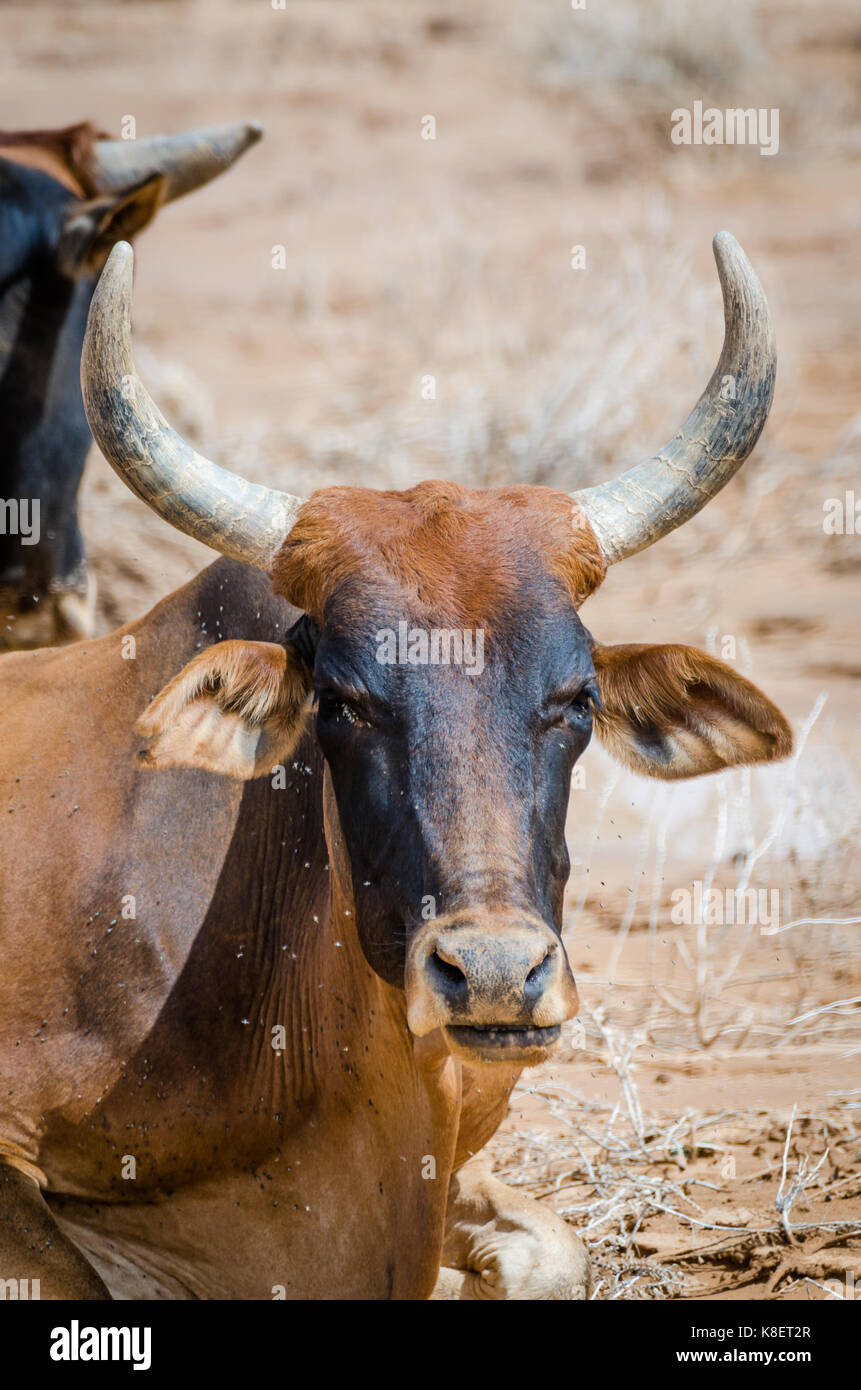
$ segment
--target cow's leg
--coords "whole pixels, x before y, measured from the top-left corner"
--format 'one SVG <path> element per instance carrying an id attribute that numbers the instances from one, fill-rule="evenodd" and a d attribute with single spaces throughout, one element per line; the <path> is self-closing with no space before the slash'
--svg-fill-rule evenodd
<path id="1" fill-rule="evenodd" d="M 482 1163 L 473 1159 L 452 1175 L 447 1211 L 443 1263 L 432 1299 L 585 1300 L 591 1293 L 590 1263 L 582 1242 L 568 1224 L 548 1207 L 498 1181 Z"/>
<path id="2" fill-rule="evenodd" d="M 16 1168 L 0 1163 L 0 1280 L 39 1280 L 41 1299 L 110 1299 L 109 1291 L 92 1267 L 73 1243 L 62 1234 L 35 1181 Z"/>

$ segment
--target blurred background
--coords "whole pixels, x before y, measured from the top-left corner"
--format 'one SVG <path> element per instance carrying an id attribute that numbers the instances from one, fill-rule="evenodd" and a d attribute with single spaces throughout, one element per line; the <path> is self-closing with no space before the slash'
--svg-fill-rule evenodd
<path id="1" fill-rule="evenodd" d="M 567 0 L 290 0 L 279 10 L 268 0 L 6 0 L 0 12 L 0 129 L 53 127 L 88 118 L 117 138 L 131 115 L 139 137 L 246 118 L 264 122 L 266 138 L 224 178 L 169 208 L 138 240 L 134 331 L 140 373 L 171 422 L 208 455 L 251 478 L 302 493 L 337 482 L 399 488 L 433 476 L 479 486 L 521 481 L 575 489 L 650 455 L 680 425 L 718 360 L 723 318 L 710 238 L 724 226 L 741 241 L 765 286 L 776 322 L 780 369 L 773 413 L 755 455 L 723 495 L 680 532 L 614 570 L 583 616 L 600 641 L 689 641 L 727 659 L 782 705 L 800 736 L 791 764 L 668 787 L 635 779 L 590 747 L 572 795 L 566 937 L 584 1005 L 562 1063 L 526 1075 L 493 1153 L 501 1174 L 543 1195 L 585 1230 L 600 1272 L 599 1297 L 845 1297 L 861 1261 L 858 829 L 861 535 L 824 533 L 823 507 L 861 485 L 861 276 L 861 16 L 852 0 L 607 0 L 576 11 Z M 140 613 L 212 558 L 139 505 L 93 449 L 82 489 L 82 525 L 99 588 L 100 632 Z M 672 923 L 672 893 L 696 883 L 779 892 L 780 931 Z M 671 112 L 703 105 L 779 110 L 779 149 L 671 144 Z"/>

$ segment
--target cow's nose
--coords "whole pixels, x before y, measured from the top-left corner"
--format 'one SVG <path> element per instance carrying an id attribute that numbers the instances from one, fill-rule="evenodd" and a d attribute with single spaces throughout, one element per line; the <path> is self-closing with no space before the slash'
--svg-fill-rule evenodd
<path id="1" fill-rule="evenodd" d="M 538 1002 L 552 973 L 552 955 L 550 946 L 539 937 L 532 934 L 489 941 L 487 937 L 466 931 L 438 938 L 426 958 L 426 968 L 435 989 L 455 1012 L 469 1005 L 469 1000 L 498 1003 L 511 1001 L 519 1014 L 524 1002 L 528 1008 Z"/>
<path id="2" fill-rule="evenodd" d="M 551 1029 L 577 1014 L 577 992 L 562 943 L 543 922 L 502 921 L 492 919 L 453 923 L 430 923 L 417 934 L 408 952 L 406 978 L 408 1020 L 411 1030 L 420 1036 L 437 1027 L 488 1029 Z"/>

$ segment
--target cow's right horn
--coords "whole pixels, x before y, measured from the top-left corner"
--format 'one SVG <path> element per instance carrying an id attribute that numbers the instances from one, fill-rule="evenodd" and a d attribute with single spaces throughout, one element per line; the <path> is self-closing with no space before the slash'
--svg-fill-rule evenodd
<path id="1" fill-rule="evenodd" d="M 303 499 L 246 481 L 198 454 L 169 426 L 137 377 L 132 354 L 130 319 L 134 252 L 127 242 L 116 243 L 101 275 L 91 304 L 82 355 L 81 380 L 86 414 L 94 437 L 106 458 L 128 487 L 155 512 L 178 529 L 223 554 L 267 571 L 295 520 Z"/>

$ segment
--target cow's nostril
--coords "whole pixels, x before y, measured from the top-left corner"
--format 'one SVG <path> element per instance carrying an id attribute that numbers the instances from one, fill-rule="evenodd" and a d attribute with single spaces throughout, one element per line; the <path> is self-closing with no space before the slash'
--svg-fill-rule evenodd
<path id="1" fill-rule="evenodd" d="M 467 982 L 464 972 L 456 965 L 442 957 L 438 951 L 434 951 L 429 958 L 428 964 L 435 978 L 443 993 L 450 997 L 459 996 L 465 993 L 467 988 Z"/>
<path id="2" fill-rule="evenodd" d="M 524 991 L 527 1001 L 534 1002 L 542 995 L 547 985 L 551 967 L 551 953 L 549 950 L 540 962 L 529 971 L 524 986 Z"/>

